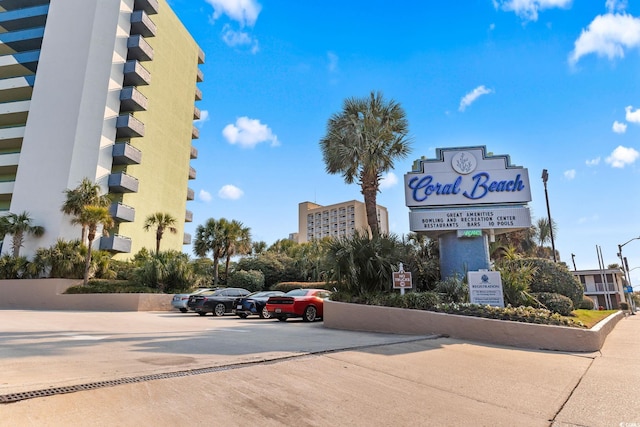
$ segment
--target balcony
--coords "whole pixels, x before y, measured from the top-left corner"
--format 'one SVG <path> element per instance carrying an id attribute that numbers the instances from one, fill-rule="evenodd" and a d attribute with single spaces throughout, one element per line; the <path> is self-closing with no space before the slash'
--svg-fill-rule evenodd
<path id="1" fill-rule="evenodd" d="M 12 127 L 0 129 L 0 147 L 5 148 L 17 148 L 21 147 L 24 136 L 25 130 L 25 126 L 18 127 Z"/>
<path id="2" fill-rule="evenodd" d="M 131 238 L 115 234 L 110 236 L 102 236 L 100 239 L 100 250 L 104 250 L 112 252 L 127 253 L 131 253 Z"/>
<path id="3" fill-rule="evenodd" d="M 4 153 L 0 155 L 0 169 L 15 169 L 17 173 L 17 168 L 19 161 L 20 157 L 20 153 Z"/>
<path id="4" fill-rule="evenodd" d="M 127 60 L 149 61 L 153 59 L 153 50 L 151 46 L 147 43 L 141 35 L 132 35 L 127 42 L 128 52 L 127 56 Z"/>
<path id="5" fill-rule="evenodd" d="M 0 55 L 5 55 L 20 52 L 24 52 L 38 50 L 41 48 L 44 31 L 44 27 L 41 27 L 0 34 Z M 0 0 L 0 5 L 4 4 Z"/>
<path id="6" fill-rule="evenodd" d="M 193 126 L 192 129 L 192 139 L 198 139 L 199 137 L 199 129 L 197 127 Z"/>
<path id="7" fill-rule="evenodd" d="M 197 159 L 198 157 L 198 150 L 193 146 L 191 146 L 190 155 L 190 159 Z"/>
<path id="8" fill-rule="evenodd" d="M 0 56 L 0 79 L 30 75 L 35 74 L 40 54 L 39 50 L 33 51 L 8 55 Z"/>
<path id="9" fill-rule="evenodd" d="M 201 110 L 197 107 L 194 106 L 194 110 L 193 117 L 194 120 L 199 120 L 201 117 Z"/>
<path id="10" fill-rule="evenodd" d="M 33 91 L 33 87 L 35 80 L 35 75 L 19 77 L 0 79 L 0 103 L 25 100 L 30 99 Z"/>
<path id="11" fill-rule="evenodd" d="M 109 212 L 113 219 L 118 222 L 133 222 L 135 219 L 135 210 L 134 208 L 119 202 L 110 204 Z"/>
<path id="12" fill-rule="evenodd" d="M 195 93 L 194 97 L 195 101 L 199 101 L 202 100 L 202 92 L 199 88 L 195 88 Z"/>
<path id="13" fill-rule="evenodd" d="M 0 103 L 0 128 L 4 128 L 12 126 L 25 126 L 30 106 L 30 101 L 18 101 L 16 102 Z"/>
<path id="14" fill-rule="evenodd" d="M 31 7 L 24 7 L 24 2 L 17 2 L 17 7 L 23 7 L 23 8 L 13 10 L 6 12 L 0 14 L 0 32 L 2 33 L 39 27 L 44 27 L 46 21 L 49 8 L 49 5 L 42 5 Z M 0 6 L 5 6 L 6 1 L 0 2 Z"/>
<path id="15" fill-rule="evenodd" d="M 130 34 L 133 35 L 141 35 L 144 37 L 155 37 L 156 33 L 156 26 L 146 13 L 142 10 L 137 10 L 132 12 L 130 21 L 131 25 Z"/>
<path id="16" fill-rule="evenodd" d="M 199 49 L 198 54 L 198 64 L 204 64 L 205 60 L 205 55 L 204 51 L 201 50 L 203 49 Z"/>
<path id="17" fill-rule="evenodd" d="M 135 60 L 130 60 L 125 63 L 123 71 L 124 73 L 124 79 L 123 86 L 141 86 L 150 84 L 151 80 L 151 76 L 148 70 L 147 70 L 141 65 L 139 61 Z"/>
<path id="18" fill-rule="evenodd" d="M 41 5 L 48 4 L 51 0 L 0 0 L 0 11 L 8 11 Z"/>
<path id="19" fill-rule="evenodd" d="M 144 124 L 130 114 L 122 114 L 117 118 L 116 125 L 117 130 L 116 134 L 116 138 L 121 138 L 140 137 L 144 136 Z"/>
<path id="20" fill-rule="evenodd" d="M 117 172 L 109 175 L 108 181 L 109 191 L 112 193 L 134 193 L 138 191 L 139 184 L 138 180 L 134 177 L 127 174 L 123 172 Z"/>
<path id="21" fill-rule="evenodd" d="M 185 222 L 192 222 L 193 220 L 193 212 L 188 210 L 186 210 L 185 213 Z"/>
<path id="22" fill-rule="evenodd" d="M 196 170 L 192 167 L 190 165 L 189 170 L 188 179 L 191 180 L 197 179 L 196 178 Z"/>
<path id="23" fill-rule="evenodd" d="M 187 233 L 184 233 L 183 238 L 183 244 L 187 245 L 190 244 L 191 244 L 192 238 L 191 234 Z"/>
<path id="24" fill-rule="evenodd" d="M 112 152 L 113 160 L 113 165 L 127 165 L 140 164 L 142 155 L 141 151 L 136 148 L 125 142 L 126 143 L 118 143 L 114 144 Z"/>
<path id="25" fill-rule="evenodd" d="M 204 80 L 204 74 L 202 70 L 198 68 L 197 71 L 196 81 L 199 82 L 203 82 Z"/>
<path id="26" fill-rule="evenodd" d="M 142 111 L 147 111 L 148 99 L 139 91 L 135 87 L 131 86 L 127 86 L 122 89 L 120 95 L 120 102 L 121 100 L 120 109 L 121 112 Z"/>
<path id="27" fill-rule="evenodd" d="M 193 189 L 189 188 L 187 190 L 187 196 L 186 200 L 191 201 L 193 201 L 195 198 L 195 193 Z M 3 156 L 0 156 L 0 160 L 2 157 Z"/>
<path id="28" fill-rule="evenodd" d="M 143 10 L 146 14 L 151 15 L 158 13 L 158 0 L 134 0 L 134 10 Z"/>
<path id="29" fill-rule="evenodd" d="M 0 181 L 0 196 L 3 196 L 12 195 L 14 191 L 15 181 L 16 180 L 9 180 L 5 181 Z"/>

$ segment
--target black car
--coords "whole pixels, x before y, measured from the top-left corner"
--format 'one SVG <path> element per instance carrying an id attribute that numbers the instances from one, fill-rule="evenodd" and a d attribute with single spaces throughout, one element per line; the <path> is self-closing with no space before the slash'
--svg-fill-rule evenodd
<path id="1" fill-rule="evenodd" d="M 258 291 L 236 301 L 235 313 L 242 318 L 247 318 L 249 315 L 256 314 L 260 316 L 260 318 L 269 318 L 271 317 L 270 313 L 266 310 L 266 302 L 270 296 L 275 296 L 284 295 L 284 292 L 280 291 Z"/>
<path id="2" fill-rule="evenodd" d="M 187 304 L 190 310 L 194 311 L 203 316 L 210 311 L 215 316 L 222 316 L 226 313 L 231 313 L 234 308 L 234 302 L 238 299 L 246 296 L 250 294 L 248 290 L 240 288 L 223 288 L 204 292 L 199 294 L 190 296 Z"/>

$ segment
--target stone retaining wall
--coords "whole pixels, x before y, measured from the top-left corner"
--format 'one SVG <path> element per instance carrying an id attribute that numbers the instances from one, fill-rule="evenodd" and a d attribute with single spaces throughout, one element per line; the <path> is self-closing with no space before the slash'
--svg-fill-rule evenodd
<path id="1" fill-rule="evenodd" d="M 586 329 L 557 326 L 532 324 L 439 313 L 420 310 L 415 310 L 325 301 L 324 306 L 324 327 L 338 329 L 415 335 L 441 334 L 455 338 L 486 343 L 526 348 L 575 352 L 591 352 L 600 350 L 608 334 L 623 316 L 622 311 L 610 316 L 590 329 Z"/>
<path id="2" fill-rule="evenodd" d="M 24 279 L 20 280 L 0 280 L 0 309 L 49 310 L 111 311 L 172 311 L 171 302 L 173 295 L 161 294 L 126 294 L 122 293 L 108 294 L 63 294 L 66 289 L 82 283 L 82 280 L 58 279 L 37 279 L 31 280 Z"/>

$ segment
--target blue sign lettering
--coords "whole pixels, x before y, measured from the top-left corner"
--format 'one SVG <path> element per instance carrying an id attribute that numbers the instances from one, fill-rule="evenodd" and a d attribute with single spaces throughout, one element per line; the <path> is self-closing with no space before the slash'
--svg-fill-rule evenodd
<path id="1" fill-rule="evenodd" d="M 458 194 L 460 191 L 460 184 L 463 178 L 459 176 L 454 183 L 443 184 L 438 182 L 433 183 L 433 176 L 427 175 L 421 178 L 415 177 L 409 181 L 408 185 L 413 191 L 413 199 L 419 202 L 426 200 L 431 194 L 442 195 Z"/>
<path id="2" fill-rule="evenodd" d="M 474 200 L 480 199 L 486 196 L 487 193 L 492 192 L 513 192 L 522 191 L 525 187 L 520 174 L 516 176 L 515 180 L 503 181 L 490 181 L 490 175 L 486 172 L 480 172 L 472 177 L 474 184 L 472 191 L 470 193 L 466 191 L 462 194 L 468 198 Z"/>

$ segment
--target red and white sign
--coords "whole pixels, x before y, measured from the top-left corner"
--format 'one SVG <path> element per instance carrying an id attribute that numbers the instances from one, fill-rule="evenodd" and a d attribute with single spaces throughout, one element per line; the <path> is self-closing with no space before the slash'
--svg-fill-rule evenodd
<path id="1" fill-rule="evenodd" d="M 410 272 L 399 271 L 399 272 L 392 272 L 393 282 L 393 289 L 403 289 L 412 288 L 412 276 Z"/>

